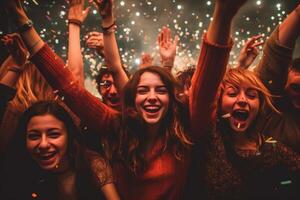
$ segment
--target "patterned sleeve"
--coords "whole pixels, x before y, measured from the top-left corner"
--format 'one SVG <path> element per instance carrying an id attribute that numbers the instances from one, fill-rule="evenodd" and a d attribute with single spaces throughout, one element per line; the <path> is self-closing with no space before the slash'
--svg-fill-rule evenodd
<path id="1" fill-rule="evenodd" d="M 101 188 L 105 185 L 107 184 L 114 183 L 115 182 L 115 178 L 114 180 L 112 169 L 110 165 L 109 161 L 102 157 L 98 154 L 97 153 L 87 149 L 85 154 L 87 158 L 89 163 L 90 163 L 90 167 L 94 181 L 97 187 Z"/>
<path id="2" fill-rule="evenodd" d="M 276 153 L 278 154 L 280 162 L 287 166 L 289 170 L 294 171 L 299 171 L 300 173 L 300 155 L 288 147 L 284 145 L 279 142 L 277 142 L 276 145 Z"/>
<path id="3" fill-rule="evenodd" d="M 86 124 L 90 131 L 95 133 L 104 134 L 108 132 L 112 121 L 117 116 L 117 112 L 107 106 L 90 93 L 77 82 L 75 80 L 73 75 L 67 66 L 59 56 L 51 50 L 49 46 L 46 43 L 37 53 L 32 56 L 31 60 L 43 75 L 47 81 L 52 87 L 57 92 L 63 96 L 62 99 L 71 110 Z"/>

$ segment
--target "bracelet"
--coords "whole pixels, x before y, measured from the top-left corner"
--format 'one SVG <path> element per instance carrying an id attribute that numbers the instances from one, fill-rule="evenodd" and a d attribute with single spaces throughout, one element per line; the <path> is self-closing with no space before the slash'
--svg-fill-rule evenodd
<path id="1" fill-rule="evenodd" d="M 40 38 L 39 40 L 35 42 L 32 46 L 28 48 L 29 51 L 33 49 L 41 40 Z"/>
<path id="2" fill-rule="evenodd" d="M 76 25 L 80 27 L 81 27 L 82 23 L 80 20 L 74 19 L 68 19 L 68 23 L 70 24 L 71 23 Z"/>
<path id="3" fill-rule="evenodd" d="M 116 26 L 115 21 L 110 25 L 111 26 L 105 27 L 101 26 L 101 27 L 104 33 L 105 32 L 109 30 L 109 29 Z"/>
<path id="4" fill-rule="evenodd" d="M 10 66 L 8 69 L 8 71 L 11 71 L 16 73 L 19 74 L 23 71 L 21 68 L 14 66 Z"/>
<path id="5" fill-rule="evenodd" d="M 117 27 L 118 26 L 115 26 L 109 29 L 110 30 L 103 31 L 104 36 L 105 35 L 108 35 L 115 32 L 115 31 Z"/>
<path id="6" fill-rule="evenodd" d="M 25 24 L 24 24 L 19 27 L 18 26 L 18 31 L 19 33 L 23 33 L 29 30 L 33 27 L 33 22 L 29 19 L 28 19 Z"/>

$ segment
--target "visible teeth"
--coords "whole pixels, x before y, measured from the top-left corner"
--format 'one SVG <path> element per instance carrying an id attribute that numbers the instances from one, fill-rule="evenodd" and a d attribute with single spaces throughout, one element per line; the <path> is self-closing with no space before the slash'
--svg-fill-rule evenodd
<path id="1" fill-rule="evenodd" d="M 238 123 L 237 128 L 240 129 L 241 123 Z"/>
<path id="2" fill-rule="evenodd" d="M 227 113 L 227 114 L 222 115 L 222 118 L 230 118 L 231 117 L 231 113 Z"/>

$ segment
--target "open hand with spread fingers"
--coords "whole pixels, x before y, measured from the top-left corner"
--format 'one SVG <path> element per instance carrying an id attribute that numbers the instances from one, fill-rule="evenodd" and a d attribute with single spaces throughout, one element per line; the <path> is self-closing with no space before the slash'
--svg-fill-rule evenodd
<path id="1" fill-rule="evenodd" d="M 23 67 L 28 59 L 29 53 L 23 42 L 23 41 L 19 34 L 15 33 L 11 33 L 13 34 L 8 34 L 4 36 L 1 40 L 4 44 L 9 52 L 13 59 L 13 60 L 18 67 Z"/>

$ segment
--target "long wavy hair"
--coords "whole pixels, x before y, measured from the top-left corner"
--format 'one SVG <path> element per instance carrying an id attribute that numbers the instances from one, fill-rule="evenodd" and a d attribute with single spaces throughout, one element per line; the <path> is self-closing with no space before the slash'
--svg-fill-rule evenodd
<path id="1" fill-rule="evenodd" d="M 278 113 L 280 113 L 276 108 L 273 103 L 272 98 L 273 96 L 258 77 L 256 73 L 253 72 L 246 69 L 238 68 L 230 68 L 226 72 L 221 84 L 220 85 L 219 90 L 218 111 L 217 110 L 219 120 L 222 121 L 221 112 L 221 103 L 224 90 L 226 85 L 231 85 L 234 87 L 239 87 L 240 83 L 244 82 L 248 84 L 253 88 L 258 91 L 259 99 L 259 110 L 258 114 L 256 118 L 252 123 L 250 127 L 247 129 L 251 130 L 246 132 L 251 133 L 256 127 L 257 123 L 256 123 L 258 118 L 265 113 L 270 109 Z M 257 136 L 251 135 L 247 135 L 250 137 L 255 137 Z"/>
<path id="2" fill-rule="evenodd" d="M 186 133 L 186 126 L 183 122 L 181 114 L 184 108 L 185 108 L 182 103 L 177 97 L 177 92 L 178 84 L 172 74 L 165 69 L 157 66 L 151 66 L 149 67 L 143 68 L 137 71 L 128 82 L 124 88 L 123 94 L 122 117 L 121 133 L 118 152 L 122 159 L 129 168 L 129 170 L 136 174 L 143 171 L 147 167 L 147 163 L 144 157 L 143 151 L 144 143 L 145 145 L 146 124 L 136 110 L 135 99 L 140 78 L 145 72 L 149 72 L 158 75 L 167 88 L 170 100 L 168 109 L 165 116 L 163 118 L 161 123 L 162 125 L 160 138 L 163 142 L 161 152 L 165 151 L 168 148 L 172 149 L 173 155 L 179 160 L 183 160 L 185 152 L 191 144 L 190 140 Z"/>
<path id="3" fill-rule="evenodd" d="M 14 137 L 11 145 L 7 163 L 8 169 L 8 180 L 13 179 L 14 184 L 23 184 L 22 188 L 27 192 L 33 187 L 35 192 L 44 198 L 57 199 L 58 191 L 58 186 L 56 176 L 57 173 L 41 169 L 32 158 L 26 147 L 26 138 L 27 126 L 30 120 L 35 116 L 52 115 L 65 125 L 68 139 L 67 140 L 67 149 L 66 154 L 72 169 L 74 169 L 76 174 L 76 181 L 75 181 L 77 193 L 81 199 L 96 199 L 96 195 L 99 195 L 101 192 L 94 183 L 95 175 L 92 170 L 87 156 L 91 156 L 94 154 L 86 155 L 85 148 L 80 142 L 81 141 L 81 135 L 70 114 L 66 111 L 62 105 L 55 101 L 40 101 L 33 104 L 21 115 L 17 129 L 17 132 Z M 22 181 L 15 182 L 13 177 L 16 177 Z M 20 189 L 15 186 L 11 187 L 15 189 Z M 45 180 L 42 182 L 38 181 L 41 179 Z M 22 162 L 22 166 L 18 165 Z M 94 198 L 86 198 L 90 196 Z"/>
<path id="4" fill-rule="evenodd" d="M 10 102 L 10 104 L 16 111 L 21 112 L 22 112 L 34 103 L 41 100 L 50 100 L 54 99 L 54 95 L 50 86 L 46 81 L 39 71 L 38 71 L 34 65 L 35 64 L 28 62 L 21 73 L 19 78 L 16 84 L 17 89 L 15 98 Z"/>

